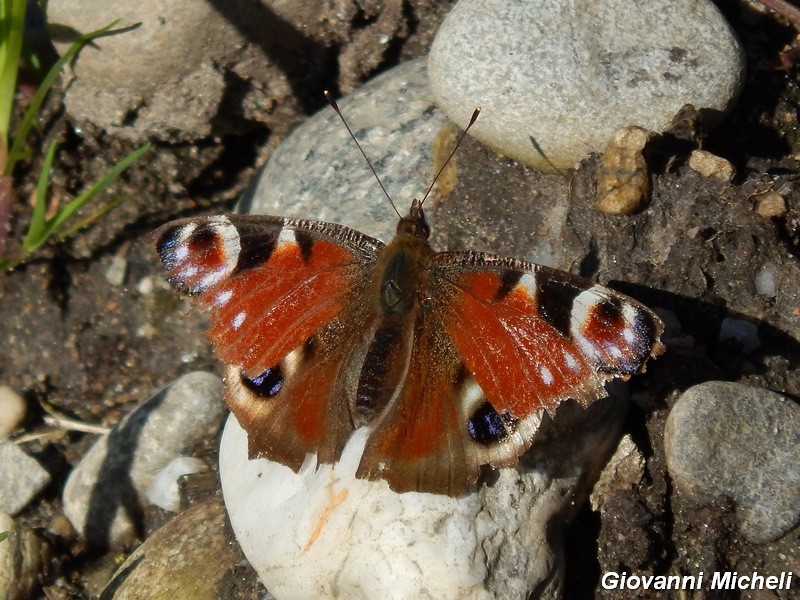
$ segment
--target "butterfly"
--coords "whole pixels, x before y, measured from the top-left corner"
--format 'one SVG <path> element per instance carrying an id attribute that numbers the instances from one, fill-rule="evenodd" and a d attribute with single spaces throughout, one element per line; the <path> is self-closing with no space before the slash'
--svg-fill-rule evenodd
<path id="1" fill-rule="evenodd" d="M 544 410 L 552 414 L 561 403 L 572 398 L 585 405 L 605 396 L 604 383 L 643 371 L 647 360 L 663 352 L 663 324 L 654 312 L 629 297 L 566 272 L 520 260 L 474 251 L 438 252 L 431 248 L 422 199 L 413 201 L 408 214 L 400 218 L 394 238 L 388 244 L 340 224 L 313 220 L 238 214 L 181 219 L 167 223 L 151 234 L 168 278 L 179 292 L 209 309 L 212 323 L 207 335 L 225 366 L 226 403 L 248 435 L 248 456 L 265 458 L 298 470 L 310 454 L 316 454 L 318 464 L 336 464 L 350 435 L 360 427 L 370 428 L 356 477 L 384 481 L 396 492 L 416 491 L 457 496 L 475 483 L 483 467 L 513 466 L 530 446 Z"/>

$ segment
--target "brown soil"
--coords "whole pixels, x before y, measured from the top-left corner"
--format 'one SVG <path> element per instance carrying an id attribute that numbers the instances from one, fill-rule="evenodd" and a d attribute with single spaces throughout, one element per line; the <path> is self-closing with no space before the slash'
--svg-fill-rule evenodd
<path id="1" fill-rule="evenodd" d="M 713 379 L 738 380 L 800 397 L 800 304 L 798 258 L 800 247 L 800 162 L 795 158 L 800 104 L 798 66 L 779 67 L 778 54 L 795 35 L 789 27 L 769 17 L 751 24 L 740 21 L 737 5 L 729 14 L 748 54 L 748 81 L 735 111 L 714 131 L 660 137 L 647 150 L 654 190 L 649 211 L 631 217 L 610 219 L 593 210 L 592 176 L 596 158 L 589 158 L 569 182 L 570 228 L 565 251 L 577 257 L 574 270 L 612 285 L 652 306 L 674 311 L 694 347 L 673 347 L 636 381 L 627 430 L 646 457 L 645 478 L 636 487 L 616 496 L 602 515 L 584 507 L 567 536 L 567 598 L 622 597 L 599 587 L 600 574 L 608 569 L 672 575 L 726 569 L 775 573 L 785 570 L 776 557 L 791 555 L 800 544 L 797 530 L 772 544 L 756 546 L 738 536 L 731 506 L 724 499 L 703 508 L 692 504 L 673 489 L 664 464 L 662 437 L 666 415 L 677 394 L 692 384 Z M 46 433 L 42 402 L 73 418 L 92 423 L 114 424 L 129 409 L 180 374 L 195 369 L 220 370 L 202 336 L 206 318 L 198 312 L 179 313 L 177 297 L 156 283 L 162 274 L 147 234 L 171 217 L 229 211 L 275 143 L 274 131 L 286 132 L 293 124 L 289 115 L 283 123 L 240 123 L 237 132 L 190 146 L 159 145 L 123 176 L 111 194 L 123 200 L 118 208 L 66 241 L 49 244 L 27 263 L 0 278 L 0 341 L 0 381 L 23 393 L 30 408 L 24 433 Z M 23 446 L 53 473 L 53 484 L 17 519 L 38 530 L 52 543 L 56 558 L 42 582 L 47 598 L 87 598 L 90 574 L 101 569 L 104 560 L 74 537 L 52 527 L 61 512 L 59 495 L 71 465 L 77 462 L 95 437 L 74 432 L 59 433 Z M 64 118 L 57 89 L 47 107 L 45 137 L 63 141 L 52 189 L 53 198 L 70 198 L 133 148 L 97 132 L 75 132 Z M 415 22 L 406 15 L 403 27 L 392 28 L 392 52 L 376 51 L 368 71 L 346 76 L 322 70 L 323 86 L 342 90 L 425 50 L 436 21 Z M 14 175 L 16 196 L 10 238 L 12 248 L 20 243 L 30 216 L 29 198 L 42 160 L 37 159 Z M 763 346 L 753 355 L 718 340 L 720 321 L 729 315 L 758 323 Z M 730 185 L 697 174 L 685 165 L 689 152 L 698 145 L 733 162 L 739 173 Z M 546 193 L 553 181 L 515 165 L 519 180 L 492 183 L 510 199 L 521 189 Z M 757 266 L 767 261 L 779 266 L 778 299 L 760 298 L 751 292 Z M 490 179 L 495 161 L 510 163 L 486 150 L 468 148 L 458 169 Z M 753 210 L 760 193 L 784 189 L 789 212 L 775 219 L 763 219 Z M 366 40 L 356 48 L 332 45 L 320 64 L 348 64 L 369 51 Z M 261 597 L 250 573 L 235 575 L 238 597 Z M 112 261 L 123 261 L 126 271 L 123 287 L 110 284 L 106 276 Z M 298 104 L 309 114 L 321 106 L 321 97 L 311 102 L 307 90 L 298 90 Z M 513 201 L 503 208 L 493 204 L 486 218 L 514 218 Z M 150 509 L 145 529 L 150 533 L 168 517 Z M 141 286 L 155 283 L 155 293 L 143 294 Z M 213 483 L 197 495 L 216 493 Z M 637 597 L 667 598 L 654 592 Z"/>

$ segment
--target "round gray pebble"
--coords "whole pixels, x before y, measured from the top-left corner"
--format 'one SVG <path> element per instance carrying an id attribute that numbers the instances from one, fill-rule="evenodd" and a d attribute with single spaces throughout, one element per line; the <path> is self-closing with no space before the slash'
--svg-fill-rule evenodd
<path id="1" fill-rule="evenodd" d="M 386 241 L 394 235 L 397 218 L 365 161 L 332 108 L 325 108 L 301 125 L 277 149 L 259 175 L 253 191 L 240 205 L 241 212 L 319 219 L 343 224 Z M 433 178 L 432 146 L 436 135 L 448 119 L 434 105 L 428 84 L 425 59 L 417 59 L 392 69 L 339 101 L 339 106 L 370 159 L 401 214 L 405 215 L 414 197 L 421 198 Z"/>
<path id="2" fill-rule="evenodd" d="M 767 390 L 729 382 L 708 382 L 693 387 L 683 393 L 672 409 L 665 430 L 665 446 L 668 469 L 678 488 L 701 501 L 725 495 L 736 503 L 741 532 L 754 543 L 765 543 L 780 537 L 800 521 L 800 406 L 784 396 Z"/>
<path id="3" fill-rule="evenodd" d="M 95 443 L 69 476 L 63 494 L 64 512 L 78 532 L 92 545 L 103 547 L 120 547 L 138 538 L 139 514 L 147 501 L 145 495 L 155 476 L 176 457 L 184 453 L 205 437 L 216 434 L 226 413 L 222 398 L 222 381 L 217 375 L 204 372 L 194 372 L 183 376 L 151 397 L 125 417 Z"/>
<path id="4" fill-rule="evenodd" d="M 171 143 L 193 141 L 220 132 L 216 117 L 230 87 L 226 75 L 233 71 L 255 89 L 268 83 L 270 94 L 277 98 L 291 96 L 291 88 L 287 76 L 259 47 L 260 42 L 241 30 L 240 23 L 255 21 L 266 10 L 257 2 L 230 3 L 223 8 L 210 3 L 187 0 L 144 0 L 137 2 L 108 2 L 104 0 L 51 0 L 47 6 L 47 25 L 85 34 L 119 20 L 116 29 L 128 28 L 118 34 L 97 39 L 83 48 L 70 69 L 71 80 L 65 88 L 65 108 L 76 127 L 99 127 L 114 136 L 136 141 L 163 140 Z M 58 51 L 65 52 L 72 38 L 55 40 Z M 249 117 L 262 118 L 267 110 L 259 107 Z M 269 26 L 251 30 L 264 32 L 264 38 L 270 38 Z"/>
<path id="5" fill-rule="evenodd" d="M 591 151 L 602 151 L 614 130 L 634 124 L 656 132 L 667 129 L 674 115 L 687 103 L 708 111 L 710 118 L 726 110 L 737 95 L 743 81 L 743 53 L 729 26 L 711 2 L 695 0 L 675 0 L 668 2 L 630 2 L 618 0 L 572 0 L 564 2 L 537 0 L 460 0 L 441 25 L 431 49 L 429 66 L 431 85 L 439 106 L 463 128 L 473 107 L 481 106 L 484 112 L 473 130 L 475 137 L 508 156 L 544 170 L 570 167 Z"/>

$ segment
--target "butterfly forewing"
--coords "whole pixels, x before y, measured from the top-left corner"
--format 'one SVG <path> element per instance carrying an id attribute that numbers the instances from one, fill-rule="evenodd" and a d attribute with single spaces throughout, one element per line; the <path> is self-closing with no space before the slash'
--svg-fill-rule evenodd
<path id="1" fill-rule="evenodd" d="M 358 346 L 356 339 L 364 336 L 370 322 L 369 306 L 358 302 L 382 243 L 349 228 L 323 222 L 286 219 L 280 217 L 231 215 L 173 221 L 153 233 L 167 275 L 178 290 L 209 308 L 212 324 L 208 334 L 220 359 L 229 366 L 226 371 L 226 401 L 249 434 L 251 456 L 264 456 L 298 469 L 308 452 L 318 452 L 321 461 L 334 462 L 353 427 L 346 398 L 346 371 L 360 360 L 345 348 Z"/>
<path id="2" fill-rule="evenodd" d="M 365 275 L 383 244 L 351 229 L 323 222 L 285 219 L 279 217 L 231 215 L 176 221 L 165 225 L 153 234 L 169 278 L 178 290 L 197 299 L 211 309 L 212 326 L 208 333 L 222 362 L 240 365 L 252 378 L 273 366 L 323 326 L 334 319 L 360 290 Z"/>
<path id="3" fill-rule="evenodd" d="M 446 303 L 433 303 L 464 361 L 496 410 L 520 419 L 541 408 L 552 412 L 564 399 L 573 398 L 585 404 L 604 395 L 603 384 L 614 377 L 626 378 L 642 370 L 647 359 L 664 351 L 659 341 L 663 328 L 660 319 L 651 311 L 636 301 L 609 289 L 565 272 L 522 261 L 473 252 L 438 254 L 432 268 L 434 285 L 443 289 L 432 294 L 433 298 L 447 297 Z"/>

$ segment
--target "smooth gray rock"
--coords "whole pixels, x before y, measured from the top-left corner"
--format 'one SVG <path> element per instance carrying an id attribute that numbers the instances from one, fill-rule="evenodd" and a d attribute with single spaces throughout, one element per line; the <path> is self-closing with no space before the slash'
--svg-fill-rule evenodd
<path id="1" fill-rule="evenodd" d="M 63 494 L 64 512 L 80 535 L 94 546 L 118 548 L 137 539 L 142 509 L 146 502 L 146 492 L 156 475 L 176 457 L 185 453 L 206 436 L 216 435 L 226 412 L 222 399 L 222 381 L 217 375 L 204 372 L 194 372 L 183 376 L 154 395 L 126 416 L 107 434 L 98 439 L 69 476 Z"/>
<path id="2" fill-rule="evenodd" d="M 735 502 L 741 530 L 746 537 L 756 543 L 769 542 L 783 535 L 800 521 L 800 406 L 784 396 L 767 390 L 729 382 L 714 381 L 697 385 L 685 391 L 673 407 L 667 420 L 664 442 L 668 469 L 677 487 L 701 502 L 725 495 Z"/>
<path id="3" fill-rule="evenodd" d="M 686 104 L 717 114 L 728 109 L 743 83 L 744 54 L 729 27 L 711 1 L 677 0 L 666 2 L 631 2 L 616 0 L 570 0 L 555 2 L 543 0 L 460 0 L 443 22 L 431 48 L 429 65 L 431 85 L 439 106 L 463 128 L 473 107 L 481 106 L 484 112 L 473 130 L 474 136 L 507 156 L 546 170 L 571 167 L 590 151 L 601 152 L 616 129 L 633 125 L 659 132 L 668 128 L 674 115 Z M 536 149 L 532 136 L 548 160 Z"/>
<path id="4" fill-rule="evenodd" d="M 0 442 L 0 513 L 17 514 L 50 483 L 51 478 L 48 472 L 33 458 L 28 455 L 15 444 L 10 442 Z"/>
<path id="5" fill-rule="evenodd" d="M 276 150 L 260 173 L 252 191 L 240 204 L 240 212 L 319 219 L 341 223 L 387 242 L 394 234 L 398 218 L 366 163 L 335 112 L 330 108 L 325 108 L 297 128 Z M 390 70 L 339 101 L 339 106 L 370 159 L 401 214 L 406 215 L 414 197 L 422 197 L 433 178 L 433 141 L 447 119 L 434 105 L 427 80 L 425 59 L 416 59 Z"/>

